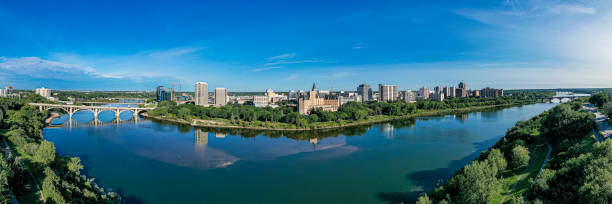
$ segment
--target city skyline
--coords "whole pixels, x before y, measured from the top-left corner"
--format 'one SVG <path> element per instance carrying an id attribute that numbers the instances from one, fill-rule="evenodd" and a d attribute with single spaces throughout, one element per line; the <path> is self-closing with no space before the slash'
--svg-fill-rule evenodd
<path id="1" fill-rule="evenodd" d="M 612 63 L 607 53 L 612 53 L 610 20 L 612 3 L 603 1 L 532 1 L 500 0 L 486 1 L 432 3 L 399 1 L 380 3 L 352 2 L 242 2 L 202 3 L 120 2 L 77 2 L 4 2 L 0 4 L 0 16 L 7 21 L 0 26 L 0 86 L 12 85 L 18 89 L 32 89 L 44 86 L 54 90 L 130 90 L 152 91 L 158 85 L 182 84 L 182 91 L 194 91 L 194 82 L 206 81 L 213 87 L 226 87 L 229 91 L 305 90 L 315 81 L 321 89 L 352 90 L 359 84 L 397 84 L 399 90 L 416 90 L 422 86 L 453 86 L 457 80 L 469 81 L 472 88 L 496 87 L 506 89 L 539 88 L 584 88 L 611 87 Z"/>

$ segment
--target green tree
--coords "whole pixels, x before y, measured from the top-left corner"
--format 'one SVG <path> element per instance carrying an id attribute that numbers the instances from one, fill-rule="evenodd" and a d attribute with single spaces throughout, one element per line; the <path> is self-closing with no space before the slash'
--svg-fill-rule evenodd
<path id="1" fill-rule="evenodd" d="M 593 130 L 596 125 L 595 120 L 595 116 L 591 113 L 572 110 L 570 106 L 566 104 L 562 104 L 556 106 L 546 113 L 542 120 L 541 129 L 542 134 L 545 135 L 548 140 L 554 143 L 557 143 L 565 139 L 569 139 L 573 140 L 582 138 Z"/>
<path id="2" fill-rule="evenodd" d="M 68 170 L 73 173 L 77 175 L 80 175 L 80 170 L 82 170 L 84 168 L 81 162 L 80 158 L 76 157 L 71 157 L 68 163 L 67 164 Z"/>
<path id="3" fill-rule="evenodd" d="M 178 117 L 182 119 L 188 120 L 191 115 L 191 110 L 188 108 L 182 107 L 184 108 L 180 108 L 178 111 L 177 117 Z"/>
<path id="4" fill-rule="evenodd" d="M 423 195 L 419 197 L 416 203 L 417 204 L 433 204 L 433 203 L 429 198 L 427 194 L 423 194 Z"/>
<path id="5" fill-rule="evenodd" d="M 593 104 L 598 107 L 602 107 L 602 105 L 609 101 L 609 97 L 607 94 L 600 92 L 593 95 L 589 98 L 589 102 Z"/>
<path id="6" fill-rule="evenodd" d="M 612 118 L 612 102 L 608 102 L 604 104 L 602 108 L 600 108 L 600 111 L 608 116 L 608 118 Z"/>
<path id="7" fill-rule="evenodd" d="M 45 177 L 43 180 L 42 187 L 43 195 L 45 195 L 45 199 L 49 202 L 50 200 L 53 203 L 61 204 L 66 203 L 66 202 L 62 194 L 57 187 L 57 183 L 58 185 L 60 183 L 60 179 L 57 175 L 51 168 L 47 167 L 46 167 L 44 171 Z"/>
<path id="8" fill-rule="evenodd" d="M 40 163 L 44 166 L 46 166 L 53 162 L 56 156 L 55 148 L 54 144 L 48 141 L 44 140 L 43 140 L 35 153 L 33 158 L 35 162 Z"/>
<path id="9" fill-rule="evenodd" d="M 507 165 L 507 162 L 504 156 L 499 149 L 492 149 L 488 155 L 487 159 L 492 166 L 498 171 L 498 173 L 502 172 L 506 169 Z"/>
<path id="10" fill-rule="evenodd" d="M 464 167 L 464 168 L 458 179 L 460 188 L 458 198 L 458 203 L 487 203 L 499 190 L 499 182 L 496 177 L 497 170 L 493 167 L 486 161 L 474 161 L 470 164 Z"/>
<path id="11" fill-rule="evenodd" d="M 512 164 L 513 168 L 517 169 L 522 168 L 528 165 L 529 163 L 530 157 L 529 153 L 530 154 L 528 149 L 521 145 L 516 145 L 512 150 Z"/>
<path id="12" fill-rule="evenodd" d="M 9 203 L 10 199 L 9 190 L 9 179 L 13 176 L 13 172 L 11 168 L 5 158 L 4 154 L 0 153 L 0 203 Z"/>

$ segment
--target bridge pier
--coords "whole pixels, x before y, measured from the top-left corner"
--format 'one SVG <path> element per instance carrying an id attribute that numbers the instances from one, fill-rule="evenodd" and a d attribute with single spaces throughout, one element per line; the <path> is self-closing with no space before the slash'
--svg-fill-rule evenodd
<path id="1" fill-rule="evenodd" d="M 122 111 L 128 111 L 126 110 L 132 111 L 134 120 L 138 122 L 138 116 L 141 111 L 149 111 L 155 109 L 152 107 L 145 108 L 135 107 L 113 107 L 91 106 L 68 105 L 60 104 L 55 104 L 33 103 L 28 103 L 29 105 L 38 107 L 40 111 L 41 111 L 53 108 L 60 108 L 67 112 L 67 113 L 72 121 L 74 113 L 80 110 L 88 110 L 93 112 L 94 116 L 94 124 L 97 124 L 100 111 L 109 110 L 115 111 L 115 116 L 118 121 L 120 120 L 119 116 Z"/>
<path id="2" fill-rule="evenodd" d="M 92 110 L 94 114 L 94 119 L 97 123 L 98 119 L 98 115 L 100 111 L 99 109 L 94 109 Z"/>

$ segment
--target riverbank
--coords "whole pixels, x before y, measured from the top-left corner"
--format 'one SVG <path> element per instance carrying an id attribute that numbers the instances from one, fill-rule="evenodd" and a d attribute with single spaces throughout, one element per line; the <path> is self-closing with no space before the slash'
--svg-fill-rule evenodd
<path id="1" fill-rule="evenodd" d="M 355 121 L 345 121 L 343 120 L 335 122 L 320 122 L 312 124 L 310 128 L 301 128 L 297 127 L 293 124 L 274 122 L 269 122 L 265 123 L 259 122 L 247 122 L 241 121 L 241 125 L 227 124 L 231 121 L 223 120 L 208 120 L 192 119 L 191 122 L 183 119 L 171 118 L 160 116 L 150 116 L 146 114 L 142 114 L 147 118 L 150 118 L 156 120 L 174 123 L 188 125 L 195 127 L 220 128 L 228 128 L 260 130 L 289 131 L 299 131 L 318 130 L 335 129 L 349 127 L 379 123 L 411 118 L 420 117 L 436 116 L 452 114 L 459 114 L 495 108 L 520 106 L 531 104 L 529 103 L 518 103 L 514 104 L 506 104 L 474 107 L 427 111 L 420 111 L 412 114 L 401 116 L 386 116 L 382 115 L 372 116 L 365 120 Z M 287 126 L 285 127 L 268 127 L 270 126 Z M 254 126 L 258 124 L 260 126 Z"/>

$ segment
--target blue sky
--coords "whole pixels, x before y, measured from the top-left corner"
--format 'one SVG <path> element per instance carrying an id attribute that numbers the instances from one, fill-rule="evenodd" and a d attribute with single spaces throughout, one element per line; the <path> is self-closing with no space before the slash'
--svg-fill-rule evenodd
<path id="1" fill-rule="evenodd" d="M 354 90 L 359 83 L 379 84 L 398 84 L 400 89 L 416 89 L 421 86 L 454 85 L 464 79 L 470 88 L 494 87 L 507 88 L 612 87 L 612 2 L 601 0 L 568 1 L 546 0 L 394 1 L 112 1 L 22 1 L 0 1 L 0 86 L 11 85 L 19 90 L 44 86 L 52 89 L 85 90 L 152 90 L 158 85 L 182 84 L 182 89 L 192 91 L 195 81 L 207 81 L 210 87 L 225 87 L 232 91 L 264 91 L 267 87 L 279 90 L 309 89 L 314 81 L 321 89 Z"/>

